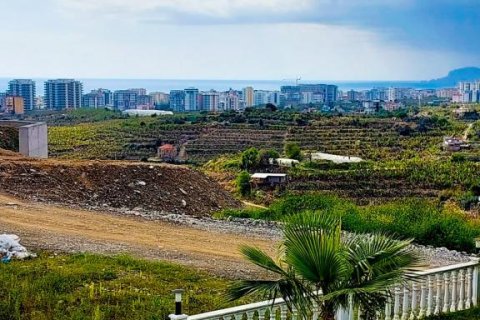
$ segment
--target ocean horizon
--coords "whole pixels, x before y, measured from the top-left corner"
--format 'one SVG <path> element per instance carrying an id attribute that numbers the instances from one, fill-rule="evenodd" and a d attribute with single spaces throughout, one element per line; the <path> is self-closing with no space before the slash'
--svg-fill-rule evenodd
<path id="1" fill-rule="evenodd" d="M 88 92 L 94 89 L 101 88 L 112 90 L 112 91 L 133 88 L 143 88 L 150 92 L 154 92 L 158 91 L 167 93 L 171 90 L 179 90 L 191 87 L 195 87 L 202 91 L 214 90 L 221 91 L 232 89 L 240 90 L 245 87 L 251 86 L 256 90 L 280 90 L 280 86 L 291 85 L 295 85 L 295 81 L 267 80 L 200 80 L 158 79 L 111 79 L 89 78 L 75 78 L 83 83 L 84 93 Z M 339 81 L 317 80 L 305 80 L 298 83 L 305 84 L 324 83 L 337 85 L 340 90 L 365 90 L 375 88 L 386 88 L 390 87 L 424 89 L 438 89 L 440 86 L 424 81 Z M 37 91 L 37 95 L 41 95 L 43 91 L 43 84 L 48 78 L 32 78 L 36 83 Z M 0 77 L 0 92 L 6 91 L 8 87 L 8 82 L 13 78 Z"/>

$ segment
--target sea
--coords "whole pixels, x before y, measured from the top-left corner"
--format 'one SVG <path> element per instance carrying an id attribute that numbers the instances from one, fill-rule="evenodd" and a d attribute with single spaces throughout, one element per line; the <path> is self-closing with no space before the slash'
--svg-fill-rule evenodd
<path id="1" fill-rule="evenodd" d="M 179 90 L 191 87 L 197 88 L 201 91 L 215 90 L 220 91 L 225 91 L 231 89 L 241 90 L 243 87 L 251 86 L 256 90 L 280 90 L 280 86 L 291 85 L 295 85 L 295 81 L 269 80 L 200 80 L 156 79 L 86 79 L 76 78 L 83 83 L 84 92 L 88 92 L 94 89 L 102 88 L 112 90 L 118 90 L 134 88 L 143 88 L 150 92 L 164 92 L 168 93 L 171 90 Z M 340 81 L 318 80 L 303 80 L 298 83 L 305 84 L 325 83 L 337 85 L 340 90 L 365 90 L 375 88 L 386 88 L 390 87 L 401 88 L 430 89 L 436 89 L 440 87 L 425 81 Z M 8 87 L 8 83 L 12 78 L 0 78 L 0 92 L 4 92 Z M 32 78 L 36 81 L 37 91 L 40 94 L 43 90 L 43 83 L 48 79 L 42 78 Z"/>

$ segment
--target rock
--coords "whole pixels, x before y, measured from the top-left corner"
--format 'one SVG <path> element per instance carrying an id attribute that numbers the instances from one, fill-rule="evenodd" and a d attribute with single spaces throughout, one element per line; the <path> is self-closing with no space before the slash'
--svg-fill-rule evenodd
<path id="1" fill-rule="evenodd" d="M 186 201 L 185 201 L 183 198 L 181 202 L 183 207 L 186 207 L 187 205 Z"/>
<path id="2" fill-rule="evenodd" d="M 138 180 L 136 183 L 136 185 L 142 186 L 146 186 L 146 182 L 141 180 Z"/>
<path id="3" fill-rule="evenodd" d="M 185 189 L 180 188 L 178 189 L 185 195 L 189 194 L 184 190 Z"/>

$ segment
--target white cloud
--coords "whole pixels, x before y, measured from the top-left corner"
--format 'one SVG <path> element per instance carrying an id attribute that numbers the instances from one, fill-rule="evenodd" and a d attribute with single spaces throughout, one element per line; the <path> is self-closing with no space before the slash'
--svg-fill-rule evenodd
<path id="1" fill-rule="evenodd" d="M 90 12 L 95 11 L 106 12 L 104 13 L 113 12 L 119 14 L 147 14 L 152 11 L 159 12 L 163 10 L 170 12 L 178 12 L 196 15 L 230 17 L 242 12 L 250 12 L 254 13 L 267 12 L 274 14 L 301 12 L 306 10 L 314 5 L 315 0 L 134 0 L 57 0 L 57 4 L 68 10 L 72 9 Z"/>

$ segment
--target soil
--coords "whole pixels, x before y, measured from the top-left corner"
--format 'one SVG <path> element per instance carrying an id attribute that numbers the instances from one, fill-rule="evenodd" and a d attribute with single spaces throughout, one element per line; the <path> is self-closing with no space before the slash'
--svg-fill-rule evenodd
<path id="1" fill-rule="evenodd" d="M 104 254 L 128 253 L 137 257 L 166 260 L 198 268 L 220 276 L 231 278 L 250 278 L 261 275 L 261 271 L 245 261 L 238 250 L 240 246 L 246 244 L 261 248 L 272 254 L 278 246 L 275 238 L 247 232 L 241 233 L 222 230 L 204 229 L 162 221 L 150 221 L 137 217 L 115 215 L 108 213 L 67 208 L 59 206 L 23 201 L 8 195 L 0 194 L 0 233 L 12 233 L 21 236 L 21 243 L 31 250 L 44 250 L 64 252 L 90 252 Z"/>
<path id="2" fill-rule="evenodd" d="M 7 151 L 0 151 L 0 191 L 25 199 L 68 205 L 99 208 L 105 207 L 128 209 L 139 208 L 167 213 L 184 214 L 198 216 L 208 216 L 225 208 L 238 207 L 242 204 L 235 199 L 216 182 L 203 174 L 187 167 L 162 164 L 146 164 L 138 162 L 79 161 L 36 160 L 26 159 Z"/>

